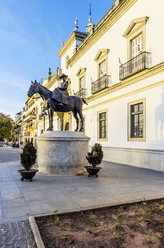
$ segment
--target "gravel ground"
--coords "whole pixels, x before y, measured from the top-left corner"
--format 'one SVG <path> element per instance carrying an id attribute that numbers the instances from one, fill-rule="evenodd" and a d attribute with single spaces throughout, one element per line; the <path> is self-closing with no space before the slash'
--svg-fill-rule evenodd
<path id="1" fill-rule="evenodd" d="M 0 225 L 0 247 L 3 248 L 36 248 L 35 242 L 34 241 L 32 232 L 30 228 L 29 223 L 28 221 L 21 221 L 19 222 L 14 222 L 3 224 Z"/>

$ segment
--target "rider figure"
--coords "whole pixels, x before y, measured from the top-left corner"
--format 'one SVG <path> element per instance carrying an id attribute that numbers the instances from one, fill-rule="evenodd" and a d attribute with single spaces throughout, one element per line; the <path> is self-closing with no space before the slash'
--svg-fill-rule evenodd
<path id="1" fill-rule="evenodd" d="M 68 86 L 68 81 L 65 80 L 69 77 L 67 75 L 63 74 L 59 77 L 59 79 L 63 79 L 62 86 L 63 87 L 59 87 L 55 88 L 55 89 L 52 93 L 52 99 L 53 99 L 58 102 L 58 105 L 62 105 L 61 106 L 69 104 L 69 95 L 67 90 Z"/>

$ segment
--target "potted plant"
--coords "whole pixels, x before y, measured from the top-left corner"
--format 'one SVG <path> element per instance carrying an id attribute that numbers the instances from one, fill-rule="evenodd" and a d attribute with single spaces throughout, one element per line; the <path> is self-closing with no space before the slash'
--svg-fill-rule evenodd
<path id="1" fill-rule="evenodd" d="M 20 155 L 21 159 L 21 163 L 24 168 L 25 169 L 19 170 L 19 171 L 22 177 L 21 180 L 23 181 L 25 179 L 30 179 L 28 180 L 32 181 L 32 179 L 35 175 L 38 170 L 34 169 L 31 169 L 34 164 L 35 164 L 36 158 L 36 149 L 33 145 L 32 142 L 29 142 L 24 146 L 23 151 Z"/>
<path id="2" fill-rule="evenodd" d="M 98 175 L 97 175 L 100 169 L 102 169 L 102 167 L 97 167 L 97 165 L 101 164 L 101 163 L 103 156 L 102 146 L 98 143 L 95 143 L 95 144 L 92 148 L 91 152 L 88 153 L 86 157 L 86 158 L 91 166 L 85 166 L 86 169 L 88 173 L 88 177 L 96 175 L 94 176 L 98 177 Z"/>

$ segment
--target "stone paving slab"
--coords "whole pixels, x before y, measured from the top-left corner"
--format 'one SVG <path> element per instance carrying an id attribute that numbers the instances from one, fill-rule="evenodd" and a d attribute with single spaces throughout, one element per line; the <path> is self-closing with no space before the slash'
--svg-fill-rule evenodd
<path id="1" fill-rule="evenodd" d="M 60 212 L 74 210 L 79 210 L 89 208 L 101 207 L 109 205 L 114 205 L 122 203 L 131 202 L 147 199 L 160 198 L 164 197 L 164 172 L 160 172 L 156 171 L 107 162 L 103 162 L 103 167 L 98 178 L 89 178 L 86 176 L 57 176 L 38 173 L 32 182 L 20 180 L 20 174 L 16 171 L 21 168 L 19 162 L 13 161 L 15 162 L 0 163 L 0 223 L 5 223 L 11 221 L 17 221 L 27 219 L 31 215 L 35 215 L 51 213 L 56 210 Z"/>
<path id="2" fill-rule="evenodd" d="M 21 167 L 18 161 L 0 163 L 0 248 L 29 248 L 35 248 L 35 243 L 29 226 L 28 217 L 32 215 L 37 216 L 43 214 L 49 214 L 56 210 L 59 212 L 65 212 L 78 211 L 84 209 L 115 205 L 130 202 L 140 201 L 144 199 L 152 199 L 164 197 L 164 172 L 160 172 L 156 171 L 107 162 L 103 162 L 103 167 L 98 178 L 89 178 L 86 176 L 57 176 L 38 173 L 32 182 L 26 181 L 22 181 L 19 173 L 17 172 Z"/>

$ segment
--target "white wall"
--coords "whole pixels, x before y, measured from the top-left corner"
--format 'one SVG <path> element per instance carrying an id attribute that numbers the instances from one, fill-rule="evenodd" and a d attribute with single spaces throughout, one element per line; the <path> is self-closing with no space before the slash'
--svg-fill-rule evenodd
<path id="1" fill-rule="evenodd" d="M 90 103 L 89 105 L 92 109 L 87 110 L 87 107 L 84 108 L 84 112 L 86 121 L 86 134 L 91 137 L 91 145 L 97 142 L 97 112 L 108 108 L 108 141 L 101 141 L 103 146 L 118 147 L 149 149 L 163 150 L 164 144 L 164 84 L 163 80 L 163 85 L 150 88 L 150 90 L 148 86 L 154 85 L 161 81 L 164 77 L 164 72 L 163 74 L 154 77 L 143 80 L 137 84 L 130 86 L 114 92 L 96 101 Z M 139 100 L 144 98 L 146 99 L 146 141 L 142 142 L 132 142 L 128 141 L 128 136 L 127 132 L 128 124 L 128 103 Z M 109 100 L 109 103 L 103 104 L 103 102 Z M 93 105 L 99 103 L 100 105 L 96 107 Z M 145 87 L 145 90 L 142 90 L 142 87 Z"/>
<path id="2" fill-rule="evenodd" d="M 150 157 L 154 159 L 153 163 L 158 163 L 157 155 L 157 151 L 163 150 L 164 144 L 164 81 L 164 72 L 162 72 L 148 77 L 128 86 L 91 101 L 88 106 L 84 105 L 85 125 L 85 134 L 91 138 L 90 145 L 92 145 L 97 142 L 101 143 L 105 150 L 105 156 L 109 161 L 108 153 L 113 154 L 112 161 L 117 161 L 119 154 L 124 156 L 124 162 L 134 165 L 136 160 L 139 167 L 144 159 L 145 167 L 149 167 Z M 66 69 L 65 64 L 66 55 L 72 56 L 76 43 L 73 44 L 62 58 L 61 63 L 62 71 L 68 75 L 71 79 L 71 85 L 72 91 L 77 92 L 79 89 L 78 78 L 76 75 L 80 67 L 86 68 L 86 86 L 89 97 L 91 94 L 91 81 L 97 80 L 97 64 L 94 59 L 100 49 L 109 49 L 108 60 L 108 73 L 111 77 L 111 84 L 114 85 L 119 83 L 119 63 L 118 58 L 120 58 L 122 63 L 127 62 L 127 39 L 123 35 L 126 30 L 131 23 L 133 19 L 149 16 L 146 26 L 146 51 L 151 53 L 151 65 L 152 67 L 164 61 L 164 51 L 163 47 L 164 41 L 164 37 L 162 27 L 164 20 L 163 10 L 164 8 L 164 1 L 162 0 L 155 1 L 151 0 L 138 0 L 134 6 L 130 9 L 79 59 L 73 66 Z M 144 98 L 146 101 L 146 140 L 141 142 L 128 141 L 128 103 Z M 98 141 L 97 136 L 97 112 L 108 108 L 108 137 L 107 141 Z M 162 153 L 159 155 L 161 156 L 158 168 L 161 168 L 161 161 L 163 161 Z M 137 151 L 133 156 L 126 149 Z M 73 117 L 72 125 L 74 131 L 76 123 Z M 152 152 L 147 153 L 147 151 L 157 150 L 155 156 Z M 55 123 L 55 128 L 57 128 L 57 119 Z M 142 152 L 138 152 L 140 150 L 144 151 L 144 158 Z M 155 168 L 155 164 L 153 164 L 151 168 Z M 109 149 L 113 149 L 110 153 Z"/>
<path id="3" fill-rule="evenodd" d="M 138 0 L 136 4 L 107 31 L 83 56 L 76 63 L 73 67 L 66 70 L 65 65 L 65 58 L 68 54 L 69 58 L 72 50 L 72 46 L 63 57 L 62 68 L 71 78 L 72 86 L 75 92 L 78 91 L 78 79 L 76 75 L 77 72 L 80 67 L 84 67 L 87 68 L 86 73 L 86 82 L 87 86 L 88 96 L 91 95 L 91 79 L 93 81 L 97 80 L 97 63 L 93 60 L 100 49 L 110 49 L 108 59 L 109 65 L 108 70 L 108 74 L 111 75 L 111 81 L 112 85 L 119 82 L 119 65 L 118 58 L 120 58 L 122 63 L 127 62 L 127 39 L 123 35 L 126 30 L 132 21 L 134 19 L 142 17 L 148 16 L 149 18 L 146 25 L 146 51 L 151 53 L 151 59 L 152 57 L 151 65 L 153 66 L 160 63 L 164 61 L 164 51 L 163 47 L 164 41 L 164 36 L 161 29 L 161 26 L 164 21 L 163 8 L 164 10 L 164 1 L 162 0 L 155 1 L 145 0 Z"/>

